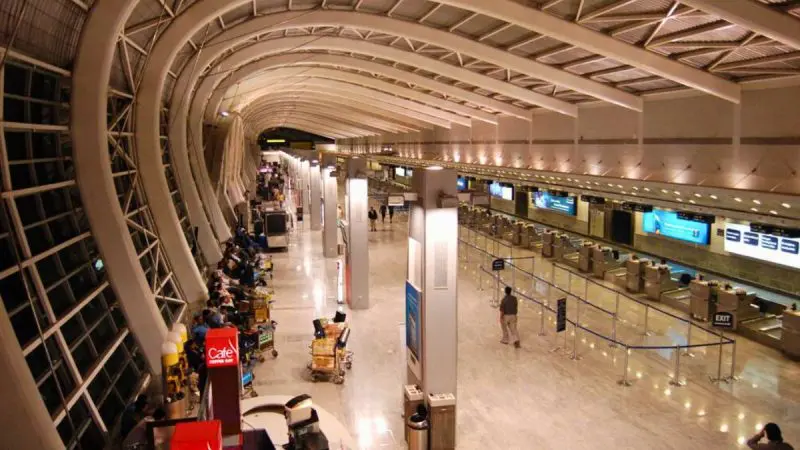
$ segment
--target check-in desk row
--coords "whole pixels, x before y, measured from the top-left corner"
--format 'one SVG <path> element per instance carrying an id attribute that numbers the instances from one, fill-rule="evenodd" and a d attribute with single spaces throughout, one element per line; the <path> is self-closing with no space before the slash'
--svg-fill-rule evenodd
<path id="1" fill-rule="evenodd" d="M 782 350 L 790 357 L 800 360 L 800 314 L 780 304 L 761 299 L 743 289 L 725 285 L 715 280 L 702 280 L 680 268 L 675 273 L 670 265 L 616 251 L 609 247 L 571 236 L 565 233 L 525 221 L 515 220 L 500 214 L 489 214 L 486 209 L 466 206 L 460 209 L 462 223 L 496 236 L 512 245 L 529 249 L 554 260 L 571 266 L 586 274 L 608 281 L 632 294 L 637 294 L 680 310 L 700 321 L 710 321 L 716 312 L 727 312 L 732 314 L 732 329 L 740 334 L 768 346 Z"/>

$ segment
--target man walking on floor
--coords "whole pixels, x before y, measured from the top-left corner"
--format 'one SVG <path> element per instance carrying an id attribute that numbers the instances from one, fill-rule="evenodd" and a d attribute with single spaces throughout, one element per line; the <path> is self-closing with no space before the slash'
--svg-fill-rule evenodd
<path id="1" fill-rule="evenodd" d="M 506 344 L 512 341 L 516 348 L 520 348 L 520 341 L 517 326 L 518 300 L 517 297 L 513 296 L 511 287 L 505 287 L 505 295 L 501 301 L 499 308 L 500 310 L 500 322 L 503 335 L 501 343 Z"/>

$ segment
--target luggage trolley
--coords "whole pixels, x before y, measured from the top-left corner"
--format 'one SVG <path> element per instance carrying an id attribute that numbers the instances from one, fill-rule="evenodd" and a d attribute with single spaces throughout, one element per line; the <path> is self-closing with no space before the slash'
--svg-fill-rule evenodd
<path id="1" fill-rule="evenodd" d="M 340 385 L 344 382 L 346 371 L 352 368 L 353 358 L 353 353 L 347 350 L 347 343 L 350 333 L 350 328 L 342 322 L 325 325 L 325 333 L 313 340 L 311 346 L 311 362 L 308 367 L 313 382 L 326 379 Z"/>

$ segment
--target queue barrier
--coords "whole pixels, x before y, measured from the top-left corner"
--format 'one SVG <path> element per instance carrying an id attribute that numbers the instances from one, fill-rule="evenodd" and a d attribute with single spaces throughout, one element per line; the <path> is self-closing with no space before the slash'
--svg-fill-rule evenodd
<path id="1" fill-rule="evenodd" d="M 477 269 L 479 289 L 483 290 L 484 278 L 494 282 L 493 296 L 490 304 L 497 308 L 503 285 L 511 287 L 516 296 L 539 306 L 541 319 L 539 336 L 545 334 L 545 313 L 557 314 L 557 310 L 551 304 L 554 290 L 557 297 L 571 298 L 577 306 L 575 319 L 566 318 L 567 323 L 573 327 L 573 347 L 571 359 L 579 360 L 577 340 L 580 331 L 594 336 L 614 347 L 621 347 L 625 350 L 623 373 L 618 383 L 623 386 L 632 385 L 628 377 L 629 367 L 629 355 L 634 351 L 674 350 L 674 369 L 670 384 L 680 386 L 684 384 L 681 378 L 681 356 L 691 356 L 691 349 L 718 347 L 717 376 L 710 379 L 714 382 L 728 382 L 734 380 L 736 341 L 715 330 L 696 324 L 692 321 L 654 306 L 616 290 L 610 289 L 598 282 L 575 272 L 569 268 L 553 263 L 549 280 L 542 276 L 541 267 L 537 274 L 536 256 L 514 256 L 513 246 L 485 233 L 462 225 L 459 229 L 459 244 L 467 251 L 460 251 L 459 256 L 463 255 L 469 269 L 473 253 L 477 253 Z M 658 314 L 662 314 L 686 326 L 686 343 L 670 345 L 644 345 L 625 342 L 617 336 L 617 324 L 620 320 L 620 300 L 630 301 L 644 308 L 643 335 L 650 335 L 648 320 L 651 310 Z M 589 328 L 585 323 L 581 323 L 581 311 L 586 307 L 610 318 L 610 333 L 605 333 Z M 589 285 L 597 286 L 614 294 L 615 298 L 613 310 L 589 301 Z M 722 377 L 723 347 L 730 345 L 732 352 L 729 377 Z M 503 273 L 508 271 L 491 271 L 491 263 L 496 259 L 504 259 L 506 267 L 511 269 L 509 278 L 504 280 Z M 715 342 L 691 343 L 693 330 L 707 334 Z M 572 291 L 573 277 L 584 280 L 584 296 Z M 557 269 L 567 273 L 566 287 L 559 286 L 555 278 Z M 518 281 L 531 284 L 531 290 L 518 288 Z M 482 249 L 478 242 L 482 237 L 484 245 Z M 567 333 L 563 332 L 566 348 Z M 518 280 L 518 273 L 524 279 Z M 537 299 L 535 293 L 541 294 Z M 486 249 L 491 246 L 492 252 Z M 546 290 L 547 296 L 542 298 Z"/>

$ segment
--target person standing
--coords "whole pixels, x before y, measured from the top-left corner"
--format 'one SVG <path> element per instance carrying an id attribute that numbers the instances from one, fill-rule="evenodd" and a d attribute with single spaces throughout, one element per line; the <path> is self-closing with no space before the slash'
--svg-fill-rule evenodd
<path id="1" fill-rule="evenodd" d="M 377 217 L 378 217 L 377 213 L 374 208 L 375 207 L 370 207 L 370 209 L 368 213 L 368 217 L 370 224 L 370 231 L 373 231 L 371 232 L 377 231 L 376 226 Z"/>
<path id="2" fill-rule="evenodd" d="M 387 207 L 385 204 L 381 204 L 380 209 L 380 213 L 382 221 L 382 224 L 385 224 L 385 221 L 387 213 Z"/>
<path id="3" fill-rule="evenodd" d="M 778 425 L 774 423 L 767 423 L 762 430 L 747 441 L 747 445 L 750 449 L 757 450 L 793 450 L 792 446 L 784 442 L 781 431 Z M 759 443 L 765 436 L 768 442 L 764 443 Z"/>
<path id="4" fill-rule="evenodd" d="M 391 224 L 393 220 L 394 210 L 394 206 L 390 205 L 389 207 L 388 205 L 388 211 L 390 220 L 390 224 Z"/>
<path id="5" fill-rule="evenodd" d="M 500 322 L 503 335 L 501 343 L 506 344 L 512 341 L 516 348 L 520 348 L 520 341 L 517 326 L 518 302 L 517 297 L 513 296 L 511 287 L 505 287 L 505 295 L 501 301 L 499 308 L 500 310 Z"/>

